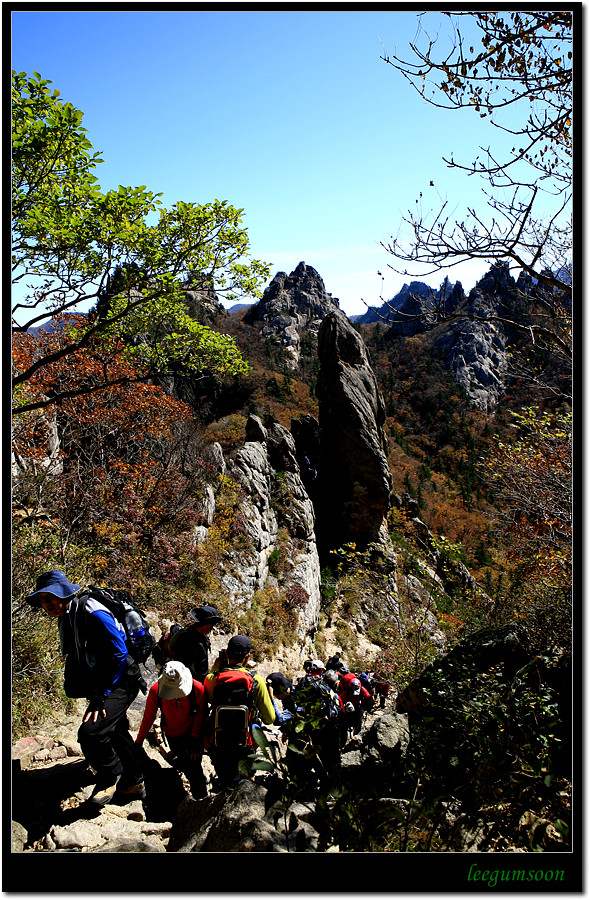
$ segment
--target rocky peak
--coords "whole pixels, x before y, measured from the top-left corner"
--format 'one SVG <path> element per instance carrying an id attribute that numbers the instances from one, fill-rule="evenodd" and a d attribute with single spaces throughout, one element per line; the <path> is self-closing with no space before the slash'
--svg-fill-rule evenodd
<path id="1" fill-rule="evenodd" d="M 476 407 L 491 413 L 505 392 L 510 379 L 508 368 L 509 357 L 507 347 L 509 336 L 503 323 L 494 318 L 509 314 L 517 291 L 516 284 L 506 265 L 500 263 L 493 266 L 469 293 L 468 297 L 456 305 L 455 313 L 465 312 L 465 317 L 451 320 L 440 335 L 435 338 L 434 349 L 444 352 L 447 367 L 453 374 L 455 379 L 464 389 Z"/>
<path id="2" fill-rule="evenodd" d="M 385 407 L 375 376 L 370 365 L 363 340 L 340 310 L 328 314 L 322 323 L 318 338 L 318 350 L 320 365 L 316 392 L 319 400 L 320 456 L 317 508 L 318 522 L 317 528 L 318 544 L 326 551 L 350 542 L 364 546 L 381 540 L 392 493 L 392 477 L 388 467 L 385 437 L 383 427 L 385 420 Z"/>
<path id="3" fill-rule="evenodd" d="M 447 313 L 453 312 L 457 306 L 465 297 L 461 283 L 453 284 L 446 278 L 438 289 L 432 288 L 423 282 L 415 281 L 404 284 L 400 291 L 391 299 L 385 303 L 377 310 L 373 308 L 369 309 L 358 321 L 363 324 L 397 320 L 391 326 L 389 334 L 409 337 L 428 330 L 428 325 L 419 317 L 424 299 L 439 303 L 444 298 Z"/>
<path id="4" fill-rule="evenodd" d="M 248 324 L 262 323 L 261 333 L 263 337 L 271 337 L 280 343 L 286 351 L 290 362 L 294 365 L 299 362 L 301 337 L 302 332 L 317 333 L 321 323 L 328 313 L 339 308 L 339 301 L 326 292 L 324 281 L 316 270 L 302 261 L 288 276 L 285 272 L 278 272 L 266 289 L 260 301 L 249 309 L 243 318 Z"/>
<path id="5" fill-rule="evenodd" d="M 207 285 L 203 287 L 190 282 L 185 285 L 185 301 L 189 314 L 202 324 L 209 324 L 219 317 L 228 315 L 213 287 Z"/>

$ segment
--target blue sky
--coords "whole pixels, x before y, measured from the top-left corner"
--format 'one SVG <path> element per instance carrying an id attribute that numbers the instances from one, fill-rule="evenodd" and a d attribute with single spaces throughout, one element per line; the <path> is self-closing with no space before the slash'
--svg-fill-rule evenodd
<path id="1" fill-rule="evenodd" d="M 28 10 L 25 6 L 12 10 L 12 67 L 50 79 L 64 98 L 83 111 L 89 139 L 105 160 L 96 173 L 103 190 L 122 185 L 143 185 L 162 194 L 165 206 L 180 200 L 204 203 L 217 198 L 244 209 L 253 255 L 271 264 L 271 273 L 290 271 L 302 260 L 318 269 L 328 290 L 349 315 L 366 311 L 362 298 L 373 305 L 395 295 L 408 279 L 387 268 L 393 260 L 380 245 L 398 233 L 403 216 L 424 191 L 423 205 L 447 197 L 457 212 L 477 202 L 481 184 L 447 168 L 441 158 L 452 153 L 470 163 L 480 147 L 498 140 L 498 132 L 486 122 L 468 114 L 439 111 L 424 103 L 402 77 L 379 57 L 385 53 L 404 53 L 416 32 L 419 11 L 246 9 L 205 11 L 132 9 Z M 450 270 L 449 275 L 469 290 L 488 268 L 484 262 Z M 438 286 L 445 273 L 422 280 Z M 435 11 L 428 18 L 433 23 L 442 19 Z"/>

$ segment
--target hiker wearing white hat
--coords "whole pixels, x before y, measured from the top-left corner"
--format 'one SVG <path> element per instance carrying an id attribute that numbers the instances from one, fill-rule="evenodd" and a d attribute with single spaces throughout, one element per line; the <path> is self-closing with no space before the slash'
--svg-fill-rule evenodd
<path id="1" fill-rule="evenodd" d="M 185 774 L 188 780 L 192 796 L 196 799 L 206 795 L 206 783 L 202 768 L 203 739 L 202 732 L 207 707 L 203 684 L 193 678 L 191 672 L 183 663 L 176 661 L 168 661 L 163 669 L 157 682 L 151 687 L 147 697 L 143 719 L 136 740 L 137 745 L 142 745 L 156 719 L 159 709 L 161 714 L 161 729 L 173 757 L 173 765 Z"/>

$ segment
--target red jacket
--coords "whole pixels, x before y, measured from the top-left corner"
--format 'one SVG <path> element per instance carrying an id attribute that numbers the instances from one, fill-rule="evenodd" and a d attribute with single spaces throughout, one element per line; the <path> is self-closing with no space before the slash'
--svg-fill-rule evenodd
<path id="1" fill-rule="evenodd" d="M 356 708 L 369 708 L 372 702 L 371 694 L 361 685 L 361 689 L 359 694 L 353 695 L 351 688 L 351 683 L 354 679 L 359 680 L 356 674 L 349 672 L 342 676 L 339 687 L 339 696 L 342 708 L 347 702 L 351 702 Z"/>
<path id="2" fill-rule="evenodd" d="M 201 731 L 207 707 L 204 688 L 200 682 L 193 680 L 194 694 L 194 700 L 189 696 L 176 700 L 161 699 L 162 713 L 162 731 L 171 737 L 178 737 L 185 736 L 198 737 Z M 156 718 L 159 706 L 158 689 L 158 682 L 155 682 L 149 690 L 142 722 L 135 742 L 141 744 L 146 737 Z M 198 708 L 196 713 L 192 712 L 195 700 Z"/>

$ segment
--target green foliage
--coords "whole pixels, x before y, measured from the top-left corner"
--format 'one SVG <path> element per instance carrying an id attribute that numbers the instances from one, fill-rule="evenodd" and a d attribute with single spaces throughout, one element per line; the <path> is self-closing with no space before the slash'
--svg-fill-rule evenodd
<path id="1" fill-rule="evenodd" d="M 406 774 L 409 785 L 419 779 L 420 808 L 432 825 L 444 797 L 452 796 L 460 801 L 464 817 L 486 806 L 489 825 L 503 821 L 504 837 L 511 831 L 514 840 L 524 813 L 531 808 L 565 822 L 569 819 L 567 805 L 555 789 L 568 775 L 567 730 L 564 726 L 559 689 L 559 671 L 563 659 L 537 657 L 515 677 L 508 675 L 504 665 L 492 665 L 481 671 L 461 665 L 450 656 L 441 663 L 434 663 L 420 678 L 422 713 L 412 726 L 412 737 L 406 758 Z M 446 838 L 452 841 L 458 837 L 456 832 Z"/>
<path id="2" fill-rule="evenodd" d="M 13 530 L 13 548 L 12 571 L 13 582 L 12 605 L 12 733 L 14 739 L 31 734 L 55 706 L 67 708 L 70 704 L 63 692 L 63 662 L 60 653 L 56 622 L 31 609 L 24 599 L 33 588 L 37 575 L 54 567 L 69 569 L 74 567 L 79 548 L 72 546 L 63 551 L 56 533 L 43 522 L 32 527 L 18 526 Z"/>
<path id="3" fill-rule="evenodd" d="M 63 692 L 63 663 L 59 651 L 59 642 L 55 622 L 39 615 L 21 605 L 13 603 L 12 630 L 12 740 L 34 733 L 41 722 L 58 706 L 68 710 L 72 705 Z"/>
<path id="4" fill-rule="evenodd" d="M 309 598 L 307 591 L 301 585 L 294 583 L 280 587 L 267 583 L 264 587 L 254 592 L 248 604 L 240 607 L 237 611 L 237 629 L 248 634 L 261 655 L 272 655 L 280 645 L 287 647 L 291 645 L 296 637 L 300 611 L 307 605 Z"/>
<path id="5" fill-rule="evenodd" d="M 197 323 L 189 314 L 183 298 L 187 283 L 195 290 L 213 289 L 229 298 L 255 294 L 270 272 L 265 264 L 249 258 L 249 241 L 242 225 L 243 211 L 219 199 L 204 205 L 178 201 L 169 209 L 160 209 L 159 196 L 143 187 L 122 187 L 101 194 L 92 171 L 101 160 L 94 152 L 81 125 L 82 113 L 59 99 L 59 92 L 50 90 L 47 79 L 14 72 L 12 81 L 13 149 L 12 163 L 13 273 L 16 284 L 32 277 L 15 309 L 30 316 L 28 326 L 66 311 L 72 312 L 81 301 L 96 300 L 96 307 L 88 318 L 80 316 L 59 353 L 61 359 L 101 338 L 114 346 L 120 338 L 119 355 L 149 375 L 181 365 L 187 371 L 211 371 L 226 375 L 244 374 L 248 368 L 232 339 Z M 37 358 L 32 366 L 14 372 L 14 387 L 25 383 L 54 359 L 51 355 Z M 14 412 L 21 413 L 30 407 L 24 402 Z M 141 337 L 130 343 L 129 335 Z"/>

